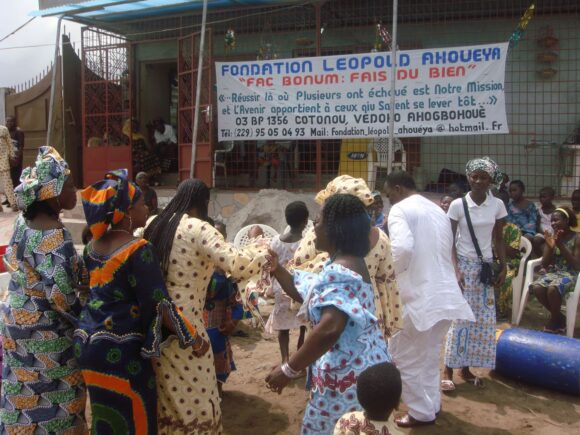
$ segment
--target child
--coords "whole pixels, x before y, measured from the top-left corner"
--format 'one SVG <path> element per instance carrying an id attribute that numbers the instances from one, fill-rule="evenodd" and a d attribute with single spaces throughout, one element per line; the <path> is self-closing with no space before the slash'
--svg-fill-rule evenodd
<path id="1" fill-rule="evenodd" d="M 296 316 L 297 310 L 292 309 L 291 304 L 291 299 L 285 295 L 278 282 L 272 278 L 275 302 L 275 306 L 273 311 L 269 317 L 266 326 L 266 332 L 272 334 L 278 330 L 278 338 L 282 360 L 283 363 L 287 362 L 289 357 L 289 330 L 300 328 L 300 333 L 298 341 L 298 349 L 303 345 L 306 328 Z M 298 201 L 288 204 L 285 210 L 285 216 L 287 224 L 291 227 L 290 232 L 276 237 L 271 241 L 271 248 L 278 256 L 279 264 L 284 266 L 293 258 L 294 254 L 297 249 L 302 238 L 302 233 L 306 226 L 308 221 L 309 213 L 305 203 L 301 201 Z"/>
<path id="2" fill-rule="evenodd" d="M 402 391 L 402 384 L 399 370 L 391 363 L 381 363 L 368 368 L 361 373 L 357 380 L 357 398 L 364 411 L 348 412 L 338 420 L 334 430 L 334 435 L 353 435 L 358 434 L 363 435 L 388 434 L 395 435 L 404 433 L 395 426 L 391 413 L 398 407 Z"/>
<path id="3" fill-rule="evenodd" d="M 371 217 L 372 219 L 371 224 L 376 227 L 377 227 L 384 231 L 386 226 L 386 221 L 383 209 L 384 208 L 384 204 L 381 193 L 378 191 L 373 191 L 372 194 L 374 202 L 371 204 L 370 209 L 372 214 Z"/>
<path id="4" fill-rule="evenodd" d="M 508 215 L 507 218 L 507 222 L 515 224 L 519 228 L 522 233 L 522 235 L 532 241 L 537 231 L 537 220 L 538 212 L 535 204 L 529 201 L 524 197 L 525 189 L 524 183 L 520 180 L 515 180 L 510 183 L 509 189 L 510 201 L 507 208 Z"/>
<path id="5" fill-rule="evenodd" d="M 439 205 L 444 212 L 447 213 L 450 205 L 451 203 L 454 199 L 451 195 L 448 194 L 444 194 L 440 199 L 440 201 Z"/>
<path id="6" fill-rule="evenodd" d="M 137 175 L 135 180 L 137 185 L 140 187 L 144 196 L 145 205 L 149 208 L 149 216 L 157 215 L 158 211 L 158 201 L 156 192 L 149 184 L 149 175 L 145 172 L 139 172 Z"/>
<path id="7" fill-rule="evenodd" d="M 235 329 L 243 314 L 243 310 L 237 286 L 232 280 L 228 279 L 222 270 L 216 268 L 208 286 L 206 301 L 204 309 L 204 322 L 211 344 L 214 357 L 215 370 L 218 383 L 218 391 L 221 398 L 222 394 L 222 386 L 226 381 L 231 371 L 236 370 L 229 337 Z M 227 239 L 226 225 L 217 221 L 214 226 Z"/>
<path id="8" fill-rule="evenodd" d="M 552 201 L 553 201 L 555 194 L 553 187 L 545 187 L 540 190 L 539 199 L 541 206 L 538 210 L 537 225 L 537 233 L 533 239 L 533 248 L 534 258 L 542 257 L 543 247 L 545 240 L 544 235 L 546 232 L 551 235 L 553 232 L 551 225 L 551 216 L 556 208 Z"/>
<path id="9" fill-rule="evenodd" d="M 573 211 L 575 214 L 577 219 L 578 225 L 572 228 L 571 229 L 575 232 L 580 232 L 580 189 L 578 189 L 573 191 L 571 198 L 571 203 Z"/>

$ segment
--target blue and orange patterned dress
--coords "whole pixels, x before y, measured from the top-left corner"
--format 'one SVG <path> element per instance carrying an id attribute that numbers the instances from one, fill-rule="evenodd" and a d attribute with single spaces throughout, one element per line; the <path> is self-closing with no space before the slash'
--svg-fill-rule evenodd
<path id="1" fill-rule="evenodd" d="M 30 228 L 21 214 L 15 222 L 15 230 L 4 258 L 8 268 L 12 273 L 7 300 L 3 307 L 1 326 L 3 342 L 2 391 L 0 401 L 0 433 L 44 434 L 53 433 L 66 433 L 73 434 L 86 432 L 84 413 L 86 399 L 85 388 L 73 351 L 73 335 L 80 306 L 75 290 L 81 274 L 82 260 L 76 253 L 71 236 L 66 228 L 39 230 Z"/>
<path id="2" fill-rule="evenodd" d="M 204 310 L 204 322 L 209 339 L 210 338 L 214 359 L 217 381 L 221 383 L 225 383 L 230 373 L 236 369 L 233 357 L 229 336 L 222 333 L 219 328 L 226 323 L 242 320 L 244 312 L 239 291 L 236 283 L 226 277 L 225 274 L 216 271 L 212 276 L 207 292 Z"/>
<path id="3" fill-rule="evenodd" d="M 182 346 L 197 345 L 200 338 L 195 329 L 184 318 L 169 298 L 159 264 L 151 245 L 143 239 L 135 239 L 125 244 L 109 255 L 103 255 L 94 251 L 91 243 L 86 247 L 85 260 L 90 276 L 90 297 L 80 315 L 79 328 L 75 332 L 74 350 L 90 395 L 92 418 L 91 433 L 157 434 L 157 405 L 156 380 L 151 358 L 160 356 L 160 344 L 168 337 L 161 323 L 163 314 L 173 324 Z"/>
<path id="4" fill-rule="evenodd" d="M 363 281 L 360 275 L 342 266 L 327 262 L 320 275 L 296 270 L 294 274 L 295 285 L 308 307 L 308 318 L 313 326 L 319 323 L 324 308 L 332 307 L 340 311 L 348 317 L 347 323 L 340 337 L 333 347 L 309 367 L 308 382 L 311 391 L 310 400 L 305 411 L 302 426 L 302 434 L 331 434 L 340 417 L 346 413 L 356 411 L 363 411 L 356 394 L 356 381 L 361 372 L 372 365 L 392 361 L 375 312 L 374 292 L 372 285 Z"/>

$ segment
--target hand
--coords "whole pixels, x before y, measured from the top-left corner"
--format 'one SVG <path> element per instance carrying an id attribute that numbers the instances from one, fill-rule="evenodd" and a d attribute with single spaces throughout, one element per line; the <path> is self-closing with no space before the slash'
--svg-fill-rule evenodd
<path id="1" fill-rule="evenodd" d="M 268 253 L 268 254 L 270 258 L 270 272 L 273 273 L 275 272 L 279 265 L 279 260 L 278 256 L 276 252 L 270 249 L 269 248 Z"/>
<path id="2" fill-rule="evenodd" d="M 286 377 L 279 366 L 275 366 L 270 373 L 266 378 L 266 383 L 269 389 L 274 392 L 281 394 L 282 390 L 287 386 L 290 381 L 290 378 Z"/>
<path id="3" fill-rule="evenodd" d="M 256 238 L 264 235 L 264 233 L 262 229 L 259 225 L 254 225 L 250 230 L 248 234 L 249 238 Z"/>
<path id="4" fill-rule="evenodd" d="M 196 349 L 197 344 L 194 343 L 193 348 L 194 346 L 193 353 L 197 358 L 204 356 L 208 351 L 210 349 L 210 345 L 208 341 L 201 339 L 202 343 L 200 347 Z"/>
<path id="5" fill-rule="evenodd" d="M 546 244 L 547 244 L 550 249 L 554 249 L 556 243 L 555 242 L 554 236 L 551 234 L 546 230 L 544 232 L 544 236 Z"/>
<path id="6" fill-rule="evenodd" d="M 494 286 L 497 288 L 503 285 L 505 282 L 507 271 L 506 267 L 504 266 L 498 274 L 494 282 Z"/>
<path id="7" fill-rule="evenodd" d="M 465 280 L 464 273 L 458 270 L 456 272 L 456 278 L 459 285 L 462 291 L 464 291 L 465 285 Z"/>
<path id="8" fill-rule="evenodd" d="M 232 334 L 235 329 L 238 323 L 233 321 L 229 320 L 224 322 L 218 327 L 219 332 L 220 332 L 224 335 L 228 336 Z"/>
<path id="9" fill-rule="evenodd" d="M 563 234 L 564 236 L 564 232 L 563 230 L 559 230 L 554 233 L 554 237 L 553 238 L 555 246 L 556 246 L 560 247 L 564 245 Z"/>

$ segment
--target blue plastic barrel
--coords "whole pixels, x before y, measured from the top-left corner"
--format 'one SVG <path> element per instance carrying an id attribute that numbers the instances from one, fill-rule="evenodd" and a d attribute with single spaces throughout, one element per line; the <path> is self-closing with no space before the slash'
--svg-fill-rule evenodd
<path id="1" fill-rule="evenodd" d="M 514 328 L 497 332 L 497 342 L 496 371 L 504 376 L 535 385 L 575 395 L 580 395 L 580 340 L 563 336 L 519 328 Z"/>

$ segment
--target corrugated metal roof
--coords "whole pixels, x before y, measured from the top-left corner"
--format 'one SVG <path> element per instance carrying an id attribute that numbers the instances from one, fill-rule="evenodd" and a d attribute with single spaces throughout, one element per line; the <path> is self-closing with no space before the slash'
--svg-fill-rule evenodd
<path id="1" fill-rule="evenodd" d="M 31 12 L 31 16 L 51 16 L 64 14 L 72 19 L 77 18 L 87 18 L 99 21 L 112 21 L 136 19 L 160 15 L 164 15 L 201 10 L 203 6 L 203 0 L 95 0 L 59 2 L 59 6 L 44 8 Z M 305 0 L 208 0 L 208 9 L 250 6 L 266 6 L 301 3 Z"/>

